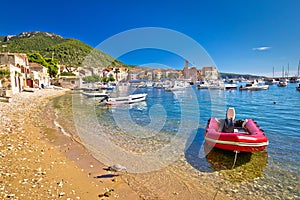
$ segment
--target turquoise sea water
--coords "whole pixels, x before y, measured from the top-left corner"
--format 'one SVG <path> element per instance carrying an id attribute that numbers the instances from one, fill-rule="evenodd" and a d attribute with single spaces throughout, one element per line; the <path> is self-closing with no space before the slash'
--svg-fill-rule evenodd
<path id="1" fill-rule="evenodd" d="M 271 86 L 267 91 L 211 90 L 197 90 L 194 85 L 188 91 L 168 92 L 162 89 L 148 88 L 138 88 L 119 87 L 111 95 L 120 96 L 135 93 L 148 93 L 146 102 L 114 107 L 109 107 L 99 104 L 99 98 L 87 98 L 79 93 L 73 95 L 73 108 L 77 106 L 84 110 L 88 108 L 93 112 L 104 131 L 99 131 L 109 135 L 110 139 L 122 148 L 137 153 L 159 150 L 172 139 L 178 132 L 185 131 L 190 132 L 182 150 L 183 158 L 180 158 L 182 162 L 187 162 L 195 171 L 189 171 L 184 167 L 174 168 L 178 174 L 183 173 L 193 177 L 196 171 L 210 173 L 215 171 L 228 172 L 230 181 L 232 172 L 240 175 L 239 181 L 250 181 L 247 190 L 267 194 L 266 199 L 281 198 L 295 199 L 299 198 L 300 160 L 299 148 L 300 136 L 300 108 L 299 104 L 300 92 L 296 91 L 296 84 L 290 84 L 286 87 Z M 236 107 L 236 119 L 253 118 L 265 132 L 269 140 L 269 146 L 264 152 L 242 153 L 237 156 L 236 171 L 230 171 L 234 156 L 232 152 L 208 148 L 204 143 L 203 133 L 208 119 L 214 117 L 224 118 L 227 107 Z M 87 142 L 92 146 L 95 141 L 91 139 Z M 138 138 L 139 134 L 145 134 L 146 138 Z M 234 194 L 233 198 L 246 198 Z M 257 184 L 265 188 L 262 190 L 257 188 Z M 123 129 L 124 123 L 129 129 Z M 80 110 L 80 117 L 85 115 Z M 150 136 L 151 130 L 156 133 Z M 86 128 L 93 126 L 91 122 Z M 149 128 L 149 124 L 151 129 L 143 129 L 143 127 Z M 74 96 L 76 100 L 74 105 Z"/>
<path id="2" fill-rule="evenodd" d="M 229 91 L 219 90 L 198 90 L 193 87 L 199 105 L 189 105 L 191 113 L 198 106 L 199 110 L 197 114 L 199 113 L 199 123 L 196 140 L 201 144 L 203 143 L 203 130 L 209 118 L 214 117 L 224 118 L 227 107 L 234 107 L 236 110 L 236 119 L 241 119 L 250 118 L 254 119 L 265 132 L 269 140 L 269 145 L 267 149 L 269 165 L 270 164 L 299 174 L 300 162 L 299 146 L 300 138 L 300 92 L 296 91 L 296 84 L 291 84 L 282 88 L 275 85 L 264 91 L 245 91 L 233 90 Z M 159 104 L 166 110 L 167 116 L 166 122 L 161 132 L 172 134 L 178 130 L 178 124 L 181 119 L 181 114 L 182 101 L 187 101 L 188 103 L 196 103 L 191 101 L 192 95 L 179 91 L 175 93 L 171 92 L 167 92 L 161 89 L 149 89 L 144 88 L 140 89 L 134 89 L 134 93 L 148 93 L 146 103 L 134 105 L 129 109 L 132 120 L 136 123 L 142 126 L 150 123 L 149 111 L 152 106 Z M 106 113 L 100 113 L 108 117 L 111 116 L 111 111 L 117 108 L 109 108 Z"/>

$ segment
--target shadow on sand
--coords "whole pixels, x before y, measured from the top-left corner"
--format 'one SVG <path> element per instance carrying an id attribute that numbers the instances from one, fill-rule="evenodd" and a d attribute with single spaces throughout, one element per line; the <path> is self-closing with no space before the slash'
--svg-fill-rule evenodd
<path id="1" fill-rule="evenodd" d="M 112 174 L 104 174 L 106 175 L 95 176 L 94 178 L 100 179 L 107 178 L 112 178 L 120 175 Z"/>

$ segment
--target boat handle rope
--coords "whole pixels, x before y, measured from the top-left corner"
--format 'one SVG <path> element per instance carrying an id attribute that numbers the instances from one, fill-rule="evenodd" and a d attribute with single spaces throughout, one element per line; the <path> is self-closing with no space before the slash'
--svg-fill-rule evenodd
<path id="1" fill-rule="evenodd" d="M 240 153 L 240 151 L 236 150 L 232 151 L 235 153 L 234 161 L 232 166 L 231 169 L 231 171 L 234 167 L 236 163 L 238 153 Z M 213 198 L 213 200 L 215 200 L 216 197 L 221 187 L 223 186 L 224 182 L 220 185 L 220 188 L 219 186 Z"/>

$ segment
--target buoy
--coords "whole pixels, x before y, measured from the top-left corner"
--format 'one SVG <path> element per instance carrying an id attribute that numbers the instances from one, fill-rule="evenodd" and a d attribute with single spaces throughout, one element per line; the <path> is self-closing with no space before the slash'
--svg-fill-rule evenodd
<path id="1" fill-rule="evenodd" d="M 276 100 L 275 102 L 274 100 L 273 104 L 277 104 Z"/>

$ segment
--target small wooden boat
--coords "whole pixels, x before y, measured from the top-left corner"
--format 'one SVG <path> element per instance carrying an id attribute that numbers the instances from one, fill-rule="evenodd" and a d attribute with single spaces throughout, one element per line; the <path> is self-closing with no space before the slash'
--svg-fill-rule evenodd
<path id="1" fill-rule="evenodd" d="M 104 102 L 104 100 L 107 105 L 112 105 L 125 104 L 129 104 L 138 102 L 145 101 L 147 94 L 132 94 L 134 95 L 130 95 L 125 97 L 115 97 L 117 98 L 106 97 L 101 100 L 101 102 Z"/>
<path id="2" fill-rule="evenodd" d="M 209 145 L 220 149 L 236 151 L 247 152 L 260 151 L 266 149 L 269 143 L 267 138 L 263 130 L 259 128 L 259 127 L 254 120 L 250 119 L 234 121 L 235 117 L 235 112 L 234 108 L 228 108 L 227 113 L 227 118 L 225 119 L 210 118 L 207 124 L 204 134 L 205 138 L 205 142 Z"/>

